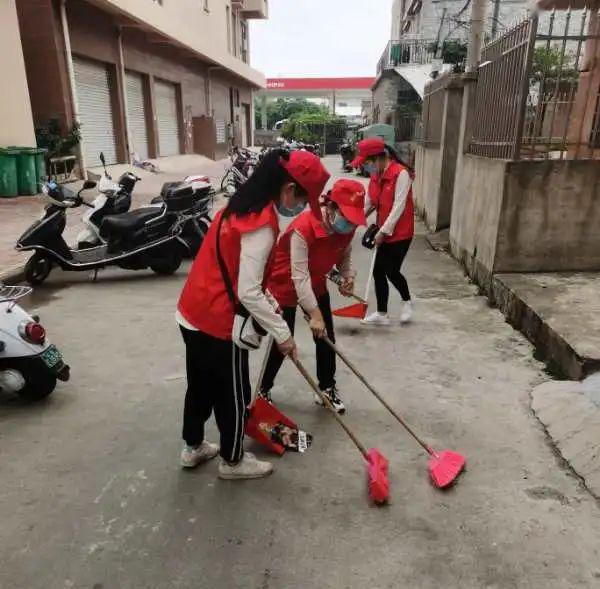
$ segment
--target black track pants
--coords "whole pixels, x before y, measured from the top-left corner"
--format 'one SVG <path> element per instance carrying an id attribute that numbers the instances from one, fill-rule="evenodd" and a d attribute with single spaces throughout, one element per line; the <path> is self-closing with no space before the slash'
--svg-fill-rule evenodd
<path id="1" fill-rule="evenodd" d="M 411 298 L 409 288 L 406 280 L 401 271 L 402 264 L 409 249 L 412 239 L 390 243 L 384 243 L 378 248 L 373 273 L 377 303 L 377 310 L 381 313 L 387 313 L 389 296 L 389 289 L 388 280 L 397 289 L 404 301 L 409 301 Z"/>
<path id="2" fill-rule="evenodd" d="M 231 342 L 219 339 L 200 331 L 190 330 L 180 327 L 186 347 L 187 390 L 185 398 L 183 425 L 183 438 L 188 445 L 195 446 L 201 443 L 204 439 L 205 424 L 213 411 L 220 434 L 220 454 L 227 462 L 236 463 L 242 458 L 245 420 L 247 407 L 251 400 L 251 389 L 249 377 L 248 351 L 242 350 Z"/>

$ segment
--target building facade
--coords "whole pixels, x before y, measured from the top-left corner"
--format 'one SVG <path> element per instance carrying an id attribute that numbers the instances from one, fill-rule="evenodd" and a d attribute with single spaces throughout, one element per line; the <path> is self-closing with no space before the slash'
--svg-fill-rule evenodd
<path id="1" fill-rule="evenodd" d="M 223 157 L 231 143 L 248 145 L 252 135 L 252 92 L 265 84 L 264 76 L 250 66 L 248 20 L 254 18 L 268 18 L 267 0 L 199 0 L 193 4 L 176 0 L 16 0 L 18 17 L 34 125 L 40 129 L 56 119 L 65 132 L 78 122 L 82 139 L 80 155 L 84 167 L 98 166 L 98 152 L 103 151 L 108 163 L 125 163 L 136 157 L 142 159 L 181 154 L 200 153 L 212 158 Z"/>
<path id="2" fill-rule="evenodd" d="M 22 48 L 19 30 L 15 0 L 3 0 L 0 4 L 0 28 L 2 32 L 0 36 L 0 66 L 6 80 L 11 80 L 5 86 L 0 94 L 0 114 L 2 121 L 0 128 L 0 147 L 12 145 L 33 145 L 35 141 L 34 129 Z"/>

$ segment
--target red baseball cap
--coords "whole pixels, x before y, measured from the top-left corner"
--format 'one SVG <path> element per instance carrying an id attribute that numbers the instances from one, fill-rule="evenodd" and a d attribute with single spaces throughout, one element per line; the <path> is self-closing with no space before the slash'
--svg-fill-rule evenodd
<path id="1" fill-rule="evenodd" d="M 357 143 L 358 155 L 351 163 L 352 167 L 357 168 L 363 165 L 368 157 L 379 155 L 385 151 L 385 142 L 380 138 L 375 137 L 373 138 L 367 138 Z"/>
<path id="2" fill-rule="evenodd" d="M 301 150 L 291 152 L 289 160 L 281 158 L 281 165 L 296 182 L 307 192 L 309 205 L 313 214 L 320 220 L 322 217 L 319 202 L 320 197 L 330 176 L 329 172 L 324 167 L 319 157 L 310 152 Z"/>
<path id="3" fill-rule="evenodd" d="M 365 226 L 367 222 L 364 210 L 365 198 L 365 187 L 361 182 L 349 179 L 340 179 L 335 183 L 329 196 L 330 200 L 337 204 L 343 216 L 353 224 Z"/>

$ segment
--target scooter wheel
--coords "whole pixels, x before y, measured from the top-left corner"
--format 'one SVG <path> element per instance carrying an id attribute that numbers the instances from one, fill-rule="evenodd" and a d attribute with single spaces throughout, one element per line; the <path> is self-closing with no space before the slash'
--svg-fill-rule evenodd
<path id="1" fill-rule="evenodd" d="M 166 276 L 174 274 L 179 268 L 182 262 L 182 255 L 177 251 L 172 251 L 163 257 L 157 258 L 150 263 L 150 268 L 157 274 Z"/>
<path id="2" fill-rule="evenodd" d="M 53 374 L 45 373 L 32 372 L 24 374 L 23 375 L 27 384 L 17 393 L 21 398 L 28 401 L 37 401 L 46 397 L 52 393 L 56 387 L 57 379 Z"/>
<path id="3" fill-rule="evenodd" d="M 42 284 L 50 274 L 52 267 L 52 260 L 49 258 L 36 252 L 27 262 L 24 271 L 25 279 L 30 285 L 34 286 Z"/>

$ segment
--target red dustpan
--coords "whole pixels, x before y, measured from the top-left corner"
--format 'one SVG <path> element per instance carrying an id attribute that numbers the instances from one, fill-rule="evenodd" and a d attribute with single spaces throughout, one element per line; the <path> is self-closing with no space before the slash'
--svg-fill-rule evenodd
<path id="1" fill-rule="evenodd" d="M 346 318 L 351 318 L 364 319 L 368 308 L 368 303 L 364 302 L 361 302 L 337 309 L 332 311 L 333 315 Z"/>
<path id="2" fill-rule="evenodd" d="M 373 255 L 369 271 L 368 279 L 366 285 L 364 298 L 359 297 L 358 295 L 352 294 L 351 297 L 358 301 L 357 303 L 338 309 L 332 310 L 333 315 L 346 318 L 364 319 L 366 315 L 368 307 L 368 298 L 372 277 L 376 254 L 376 250 Z M 333 271 L 328 274 L 328 278 L 339 286 L 342 279 L 338 271 Z"/>
<path id="3" fill-rule="evenodd" d="M 282 413 L 272 404 L 262 397 L 258 396 L 249 411 L 249 416 L 246 423 L 245 430 L 245 434 L 261 444 L 273 452 L 279 455 L 283 455 L 287 448 L 272 434 L 276 431 L 280 431 L 284 427 L 294 432 L 298 432 L 298 427 L 294 422 Z"/>
<path id="4" fill-rule="evenodd" d="M 310 444 L 311 436 L 299 430 L 298 426 L 288 417 L 278 410 L 276 406 L 258 394 L 273 344 L 273 339 L 269 338 L 259 376 L 254 392 L 254 398 L 248 409 L 248 416 L 245 427 L 245 434 L 278 455 L 283 455 L 287 449 L 303 452 Z"/>

